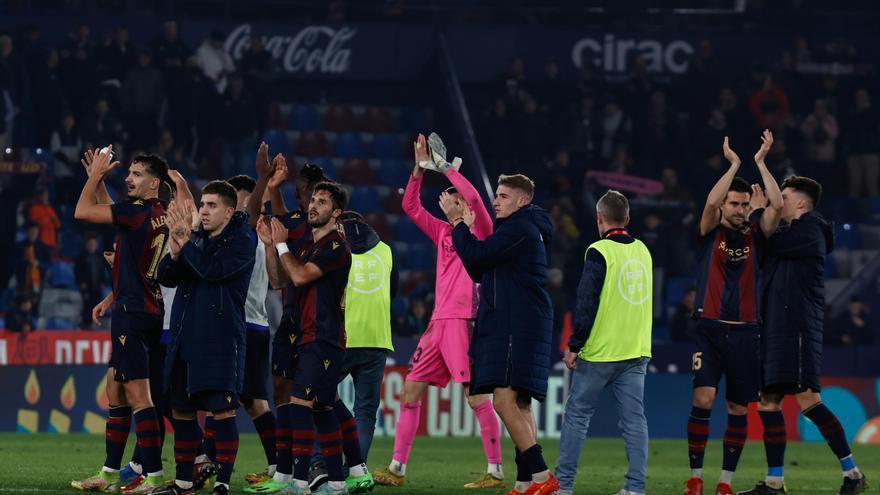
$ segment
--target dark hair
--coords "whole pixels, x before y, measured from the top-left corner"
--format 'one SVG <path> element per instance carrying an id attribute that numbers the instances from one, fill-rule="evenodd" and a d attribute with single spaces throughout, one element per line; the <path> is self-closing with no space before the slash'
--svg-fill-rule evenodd
<path id="1" fill-rule="evenodd" d="M 202 195 L 209 194 L 215 194 L 219 196 L 227 207 L 236 208 L 237 202 L 237 197 L 235 188 L 226 181 L 214 180 L 205 185 L 202 189 Z"/>
<path id="2" fill-rule="evenodd" d="M 359 212 L 351 210 L 347 210 L 342 213 L 339 218 L 339 221 L 346 221 L 353 220 L 364 221 L 364 217 Z"/>
<path id="3" fill-rule="evenodd" d="M 734 192 L 747 193 L 751 194 L 751 187 L 748 182 L 744 179 L 740 177 L 734 177 L 728 190 L 728 192 Z"/>
<path id="4" fill-rule="evenodd" d="M 155 154 L 139 154 L 132 159 L 132 163 L 141 163 L 149 173 L 163 182 L 170 182 L 168 174 L 169 167 L 166 161 L 162 158 Z"/>
<path id="5" fill-rule="evenodd" d="M 629 204 L 627 199 L 621 192 L 614 190 L 609 190 L 597 201 L 597 212 L 601 214 L 606 218 L 608 222 L 613 223 L 623 224 L 629 216 Z"/>
<path id="6" fill-rule="evenodd" d="M 236 191 L 244 190 L 250 193 L 254 191 L 256 184 L 255 180 L 251 177 L 247 175 L 241 174 L 230 178 L 225 181 L 234 187 Z"/>
<path id="7" fill-rule="evenodd" d="M 313 195 L 320 191 L 325 191 L 330 194 L 333 204 L 333 209 L 345 210 L 348 203 L 348 192 L 335 182 L 323 181 L 315 185 L 313 191 Z"/>
<path id="8" fill-rule="evenodd" d="M 314 163 L 306 163 L 298 173 L 298 177 L 304 179 L 308 186 L 313 186 L 318 183 L 328 181 L 321 166 Z"/>
<path id="9" fill-rule="evenodd" d="M 817 207 L 822 195 L 822 187 L 820 183 L 810 178 L 803 176 L 791 176 L 783 181 L 780 188 L 782 190 L 789 188 L 806 195 L 810 198 L 811 204 L 811 209 Z"/>
<path id="10" fill-rule="evenodd" d="M 528 177 L 522 174 L 509 175 L 501 174 L 498 179 L 498 185 L 504 185 L 511 188 L 517 189 L 523 192 L 528 196 L 529 200 L 533 199 L 535 185 L 533 181 Z"/>

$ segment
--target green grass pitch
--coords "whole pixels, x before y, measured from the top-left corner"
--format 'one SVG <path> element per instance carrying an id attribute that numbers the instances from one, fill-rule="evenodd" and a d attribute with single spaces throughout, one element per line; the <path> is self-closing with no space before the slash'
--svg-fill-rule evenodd
<path id="1" fill-rule="evenodd" d="M 84 434 L 0 434 L 0 493 L 65 494 L 77 493 L 69 485 L 70 480 L 87 477 L 99 469 L 104 458 L 104 437 Z M 479 439 L 419 438 L 415 442 L 408 467 L 407 485 L 400 488 L 376 487 L 374 494 L 498 494 L 510 490 L 463 490 L 462 484 L 477 478 L 486 467 Z M 787 486 L 791 494 L 834 494 L 840 483 L 840 466 L 824 443 L 793 443 L 788 446 L 786 464 Z M 622 441 L 614 439 L 588 439 L 583 449 L 575 494 L 615 494 L 622 486 L 626 463 Z M 685 440 L 651 440 L 647 494 L 677 495 L 689 473 Z M 264 457 L 256 435 L 242 435 L 232 486 L 233 493 L 241 493 L 244 473 L 265 469 Z M 763 477 L 765 468 L 763 448 L 760 442 L 748 442 L 733 484 L 735 490 L 746 490 Z M 880 480 L 880 446 L 857 445 L 853 447 L 856 460 L 872 482 L 871 492 L 875 492 Z M 707 450 L 704 477 L 707 481 L 707 494 L 711 492 L 720 470 L 721 441 L 712 439 Z M 368 462 L 372 471 L 385 466 L 390 458 L 393 441 L 387 438 L 376 438 Z M 515 468 L 512 458 L 512 444 L 505 438 L 504 465 L 510 487 L 515 479 Z M 542 441 L 549 466 L 555 466 L 559 441 Z M 171 441 L 166 441 L 163 457 L 166 473 L 174 475 Z M 127 460 L 134 443 L 133 434 L 129 440 Z"/>

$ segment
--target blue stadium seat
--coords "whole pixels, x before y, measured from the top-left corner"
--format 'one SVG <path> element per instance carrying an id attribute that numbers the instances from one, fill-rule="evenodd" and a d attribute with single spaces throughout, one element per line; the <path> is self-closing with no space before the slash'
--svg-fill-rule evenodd
<path id="1" fill-rule="evenodd" d="M 70 330 L 74 329 L 74 325 L 71 321 L 65 318 L 57 317 L 49 317 L 46 322 L 46 330 Z"/>
<path id="2" fill-rule="evenodd" d="M 0 312 L 7 312 L 14 302 L 16 293 L 16 289 L 7 286 L 6 290 L 0 291 Z"/>
<path id="3" fill-rule="evenodd" d="M 429 118 L 424 109 L 418 108 L 402 108 L 398 116 L 396 128 L 401 131 L 413 136 L 413 137 L 419 133 L 428 134 L 430 130 Z"/>
<path id="4" fill-rule="evenodd" d="M 52 262 L 49 272 L 49 283 L 52 287 L 76 289 L 77 287 L 72 263 L 58 260 Z"/>
<path id="5" fill-rule="evenodd" d="M 277 153 L 281 153 L 287 155 L 293 154 L 293 149 L 287 135 L 286 130 L 270 129 L 264 133 L 263 140 L 269 147 L 269 151 L 270 161 Z M 252 161 L 256 154 L 256 150 L 254 150 L 252 154 L 251 161 Z"/>
<path id="6" fill-rule="evenodd" d="M 404 297 L 399 296 L 392 299 L 391 306 L 391 313 L 393 319 L 406 314 L 408 310 L 408 300 Z"/>
<path id="7" fill-rule="evenodd" d="M 405 187 L 409 179 L 412 168 L 410 164 L 402 160 L 386 160 L 381 163 L 378 175 L 380 184 L 394 188 L 398 188 Z"/>
<path id="8" fill-rule="evenodd" d="M 364 158 L 366 154 L 360 135 L 355 133 L 341 133 L 336 136 L 336 140 L 334 146 L 335 155 L 345 159 Z"/>
<path id="9" fill-rule="evenodd" d="M 281 188 L 282 197 L 284 200 L 285 205 L 287 209 L 292 211 L 298 209 L 299 207 L 296 197 L 296 190 L 294 186 L 291 182 L 282 185 Z"/>
<path id="10" fill-rule="evenodd" d="M 379 213 L 383 211 L 379 194 L 375 187 L 354 187 L 351 192 L 349 202 L 349 209 L 356 211 L 364 215 L 375 213 Z"/>
<path id="11" fill-rule="evenodd" d="M 371 149 L 373 158 L 385 160 L 399 159 L 403 157 L 402 152 L 401 143 L 395 134 L 376 134 L 373 140 Z"/>
<path id="12" fill-rule="evenodd" d="M 313 105 L 305 104 L 297 104 L 291 111 L 288 120 L 288 126 L 290 130 L 309 131 L 317 131 L 322 129 L 320 117 L 317 110 Z"/>
<path id="13" fill-rule="evenodd" d="M 83 242 L 81 237 L 74 227 L 76 226 L 62 225 L 62 230 L 61 241 L 59 251 L 59 256 L 63 258 L 72 259 L 76 258 L 80 254 Z"/>
<path id="14" fill-rule="evenodd" d="M 837 266 L 834 257 L 830 255 L 826 255 L 824 265 L 824 274 L 826 279 L 837 278 Z"/>
<path id="15" fill-rule="evenodd" d="M 410 270 L 419 271 L 426 271 L 431 270 L 434 266 L 434 249 L 432 245 L 428 244 L 410 244 L 404 258 L 404 267 Z"/>
<path id="16" fill-rule="evenodd" d="M 399 220 L 394 227 L 394 236 L 395 240 L 409 244 L 410 248 L 414 244 L 425 244 L 432 245 L 431 241 L 409 218 Z"/>
<path id="17" fill-rule="evenodd" d="M 327 157 L 315 157 L 313 158 L 309 158 L 306 163 L 313 163 L 319 165 L 322 169 L 326 177 L 336 180 L 338 179 L 338 173 L 334 162 L 331 158 Z"/>
<path id="18" fill-rule="evenodd" d="M 858 224 L 850 223 L 834 223 L 835 246 L 836 248 L 845 249 L 860 249 L 862 246 L 862 240 L 860 230 Z"/>
<path id="19" fill-rule="evenodd" d="M 695 280 L 687 277 L 675 277 L 668 280 L 664 297 L 664 308 L 676 307 L 681 301 L 686 290 L 690 287 L 695 285 Z"/>

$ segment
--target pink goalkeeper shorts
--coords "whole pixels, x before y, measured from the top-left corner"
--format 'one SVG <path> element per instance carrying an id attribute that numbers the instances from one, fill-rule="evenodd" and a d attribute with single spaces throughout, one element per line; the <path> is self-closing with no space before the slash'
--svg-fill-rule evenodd
<path id="1" fill-rule="evenodd" d="M 410 362 L 406 379 L 410 381 L 425 382 L 438 387 L 445 387 L 452 380 L 459 383 L 468 383 L 470 379 L 470 360 L 468 354 L 471 333 L 474 325 L 473 320 L 467 319 L 443 319 L 431 321 L 421 338 Z"/>

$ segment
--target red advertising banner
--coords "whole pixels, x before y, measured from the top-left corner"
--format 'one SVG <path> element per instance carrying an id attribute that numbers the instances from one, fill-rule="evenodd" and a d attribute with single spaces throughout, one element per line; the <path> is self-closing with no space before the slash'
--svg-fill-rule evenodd
<path id="1" fill-rule="evenodd" d="M 35 331 L 23 334 L 4 331 L 0 331 L 0 366 L 29 365 L 78 365 L 107 364 L 111 350 L 110 333 L 106 331 Z"/>

